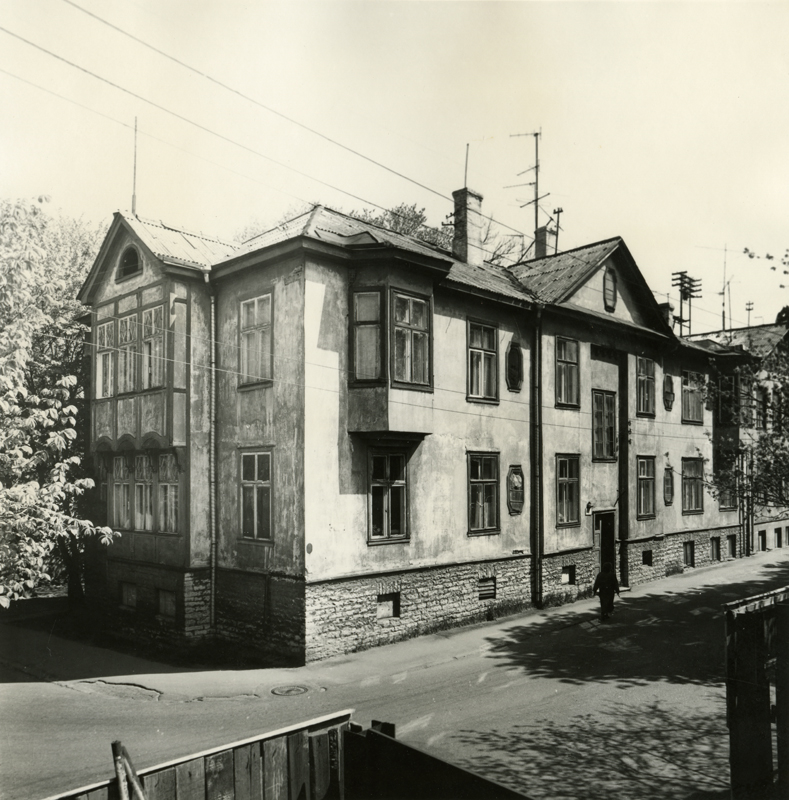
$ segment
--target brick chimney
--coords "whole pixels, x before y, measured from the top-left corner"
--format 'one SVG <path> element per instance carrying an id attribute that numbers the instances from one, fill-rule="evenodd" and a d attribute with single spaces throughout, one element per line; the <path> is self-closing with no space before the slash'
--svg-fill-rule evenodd
<path id="1" fill-rule="evenodd" d="M 535 259 L 547 257 L 547 235 L 548 231 L 547 226 L 541 226 L 535 232 Z"/>
<path id="2" fill-rule="evenodd" d="M 673 316 L 674 306 L 669 302 L 665 302 L 658 304 L 659 309 L 664 320 L 669 327 L 673 329 L 674 325 L 673 324 L 674 320 Z"/>
<path id="3" fill-rule="evenodd" d="M 481 214 L 482 195 L 468 188 L 464 188 L 453 192 L 453 197 L 455 206 L 454 215 L 454 236 L 452 246 L 452 252 L 454 257 L 471 265 L 478 266 L 483 263 L 485 254 L 482 248 L 482 240 L 483 220 Z"/>

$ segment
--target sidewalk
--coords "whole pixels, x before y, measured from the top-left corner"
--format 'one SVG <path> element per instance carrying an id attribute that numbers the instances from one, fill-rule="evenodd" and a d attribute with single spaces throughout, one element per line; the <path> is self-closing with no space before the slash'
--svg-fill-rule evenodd
<path id="1" fill-rule="evenodd" d="M 7 616 L 0 616 L 0 667 L 4 682 L 25 681 L 70 682 L 100 678 L 106 682 L 137 683 L 145 675 L 145 686 L 165 694 L 201 696 L 226 696 L 251 692 L 265 679 L 268 684 L 273 681 L 342 684 L 356 682 L 371 674 L 391 675 L 430 667 L 469 656 L 478 656 L 491 650 L 491 640 L 506 637 L 513 628 L 522 631 L 549 626 L 551 631 L 573 626 L 597 626 L 599 604 L 596 597 L 544 610 L 533 609 L 506 618 L 448 630 L 360 652 L 335 657 L 295 668 L 261 668 L 241 670 L 186 668 L 68 639 L 26 626 L 25 620 L 65 611 L 65 598 L 45 598 L 19 602 Z M 750 557 L 690 571 L 622 591 L 614 621 L 619 620 L 636 599 L 654 595 L 680 598 L 703 587 L 722 586 L 747 580 L 762 569 L 789 565 L 788 547 L 781 550 L 762 552 Z M 723 602 L 735 599 L 728 595 Z"/>

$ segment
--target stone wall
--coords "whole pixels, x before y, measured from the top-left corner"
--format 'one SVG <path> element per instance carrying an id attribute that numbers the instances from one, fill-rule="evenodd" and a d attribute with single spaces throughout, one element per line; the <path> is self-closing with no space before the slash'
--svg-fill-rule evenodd
<path id="1" fill-rule="evenodd" d="M 531 605 L 530 558 L 522 556 L 503 560 L 437 567 L 306 584 L 306 661 L 312 661 L 338 654 L 360 650 L 471 622 L 494 618 L 498 615 L 515 612 Z"/>
<path id="2" fill-rule="evenodd" d="M 275 654 L 303 661 L 305 648 L 304 615 L 304 581 L 292 577 L 273 574 L 244 572 L 239 570 L 218 569 L 217 574 L 216 599 L 216 634 L 220 638 L 242 644 L 247 648 L 271 655 Z"/>
<path id="3" fill-rule="evenodd" d="M 590 596 L 595 578 L 600 569 L 600 558 L 598 549 L 589 548 L 543 557 L 543 606 L 556 606 Z"/>
<path id="4" fill-rule="evenodd" d="M 740 526 L 729 526 L 710 530 L 681 532 L 626 543 L 630 585 L 633 586 L 671 575 L 681 573 L 688 569 L 707 566 L 729 559 L 729 536 L 735 537 L 735 558 L 745 555 L 744 544 Z M 693 565 L 685 564 L 685 546 L 686 542 L 693 542 Z M 720 543 L 719 558 L 714 558 L 711 543 L 712 538 L 717 538 Z"/>

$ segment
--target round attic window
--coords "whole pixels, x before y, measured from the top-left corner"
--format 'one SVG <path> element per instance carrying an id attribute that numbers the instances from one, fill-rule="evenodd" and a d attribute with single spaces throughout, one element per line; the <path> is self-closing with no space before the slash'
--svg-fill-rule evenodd
<path id="1" fill-rule="evenodd" d="M 121 258 L 118 278 L 124 278 L 141 271 L 141 265 L 138 252 L 134 247 L 128 247 L 123 253 Z"/>
<path id="2" fill-rule="evenodd" d="M 603 296 L 605 309 L 610 312 L 615 310 L 617 299 L 617 275 L 614 269 L 610 266 L 606 268 L 604 276 Z"/>

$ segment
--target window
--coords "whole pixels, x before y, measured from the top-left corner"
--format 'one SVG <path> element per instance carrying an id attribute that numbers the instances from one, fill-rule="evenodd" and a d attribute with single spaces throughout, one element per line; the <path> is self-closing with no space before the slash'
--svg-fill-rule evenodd
<path id="1" fill-rule="evenodd" d="M 498 364 L 497 349 L 498 343 L 497 328 L 469 321 L 468 326 L 468 396 L 473 399 L 498 400 L 498 381 L 497 370 Z"/>
<path id="2" fill-rule="evenodd" d="M 175 618 L 176 614 L 176 597 L 175 592 L 161 589 L 157 589 L 158 613 L 161 616 L 171 618 Z"/>
<path id="3" fill-rule="evenodd" d="M 703 511 L 703 459 L 682 459 L 682 493 L 683 513 L 698 513 Z"/>
<path id="4" fill-rule="evenodd" d="M 133 314 L 120 319 L 118 327 L 118 356 L 119 360 L 118 377 L 118 393 L 132 392 L 136 390 L 137 348 L 137 315 Z"/>
<path id="5" fill-rule="evenodd" d="M 762 530 L 758 532 L 759 550 L 762 551 L 767 551 L 767 541 L 766 530 Z"/>
<path id="6" fill-rule="evenodd" d="M 655 362 L 650 358 L 637 357 L 637 413 L 642 415 L 655 416 Z"/>
<path id="7" fill-rule="evenodd" d="M 719 505 L 721 509 L 733 509 L 737 507 L 737 497 L 736 484 L 737 480 L 736 461 L 736 456 L 732 454 L 722 454 L 721 474 L 719 476 Z"/>
<path id="8" fill-rule="evenodd" d="M 158 482 L 159 506 L 158 528 L 160 532 L 176 533 L 178 529 L 179 505 L 179 470 L 175 454 L 160 454 L 159 459 Z"/>
<path id="9" fill-rule="evenodd" d="M 116 456 L 114 460 L 113 481 L 113 526 L 119 529 L 131 529 L 131 509 L 130 505 L 131 485 L 131 476 L 125 456 Z"/>
<path id="10" fill-rule="evenodd" d="M 399 382 L 426 386 L 430 385 L 429 322 L 429 306 L 427 300 L 404 295 L 399 293 L 393 293 L 394 355 L 394 380 Z"/>
<path id="11" fill-rule="evenodd" d="M 114 365 L 115 361 L 114 338 L 114 323 L 111 321 L 97 326 L 97 355 L 96 378 L 96 398 L 102 398 L 111 397 L 114 393 Z"/>
<path id="12" fill-rule="evenodd" d="M 663 396 L 664 408 L 668 411 L 672 410 L 675 397 L 673 380 L 673 376 L 669 374 L 664 374 L 663 387 Z"/>
<path id="13" fill-rule="evenodd" d="M 523 380 L 523 354 L 521 346 L 514 341 L 511 340 L 507 350 L 505 358 L 506 372 L 506 381 L 508 389 L 513 392 L 519 392 L 522 386 Z"/>
<path id="14" fill-rule="evenodd" d="M 615 393 L 592 390 L 592 412 L 593 458 L 597 460 L 614 460 L 616 456 L 616 397 Z"/>
<path id="15" fill-rule="evenodd" d="M 120 582 L 120 604 L 125 608 L 134 609 L 137 605 L 137 586 L 134 584 L 126 582 Z"/>
<path id="16" fill-rule="evenodd" d="M 612 267 L 608 266 L 605 270 L 603 282 L 603 288 L 604 306 L 607 311 L 611 312 L 615 310 L 617 299 L 617 273 Z"/>
<path id="17" fill-rule="evenodd" d="M 782 548 L 782 528 L 775 528 L 774 533 L 774 548 Z"/>
<path id="18" fill-rule="evenodd" d="M 524 502 L 524 477 L 522 468 L 518 465 L 514 465 L 509 468 L 507 479 L 507 504 L 510 515 L 516 515 L 522 513 Z"/>
<path id="19" fill-rule="evenodd" d="M 703 402 L 702 393 L 704 382 L 704 376 L 700 373 L 683 370 L 682 375 L 682 423 L 703 423 Z"/>
<path id="20" fill-rule="evenodd" d="M 271 363 L 272 355 L 271 318 L 272 295 L 269 293 L 241 303 L 240 312 L 241 384 L 258 383 L 271 379 L 272 375 Z"/>
<path id="21" fill-rule="evenodd" d="M 695 543 L 692 541 L 687 541 L 683 543 L 683 559 L 685 567 L 695 567 Z"/>
<path id="22" fill-rule="evenodd" d="M 727 536 L 728 556 L 730 558 L 735 558 L 737 550 L 737 538 L 736 534 L 731 534 Z"/>
<path id="23" fill-rule="evenodd" d="M 760 430 L 766 430 L 767 426 L 768 408 L 768 397 L 766 389 L 758 386 L 755 390 L 754 405 L 755 403 L 755 427 Z"/>
<path id="24" fill-rule="evenodd" d="M 495 531 L 499 530 L 499 505 L 498 501 L 499 487 L 499 454 L 469 454 L 468 456 L 468 468 L 469 532 L 474 533 L 482 533 Z"/>
<path id="25" fill-rule="evenodd" d="M 478 580 L 478 599 L 482 601 L 487 600 L 492 600 L 496 599 L 496 579 L 495 575 L 490 577 L 480 577 Z"/>
<path id="26" fill-rule="evenodd" d="M 242 453 L 241 458 L 241 495 L 242 517 L 242 534 L 244 538 L 256 540 L 268 540 L 272 539 L 271 520 L 271 452 L 258 452 L 256 453 Z"/>
<path id="27" fill-rule="evenodd" d="M 710 537 L 710 557 L 713 562 L 721 560 L 721 541 L 720 537 Z"/>
<path id="28" fill-rule="evenodd" d="M 653 550 L 642 550 L 642 566 L 653 566 Z"/>
<path id="29" fill-rule="evenodd" d="M 148 389 L 164 385 L 164 343 L 163 306 L 157 306 L 143 312 L 142 350 L 143 358 L 142 374 L 143 380 L 143 389 Z"/>
<path id="30" fill-rule="evenodd" d="M 123 252 L 120 263 L 118 274 L 119 279 L 125 278 L 135 274 L 141 270 L 141 265 L 138 252 L 134 247 L 129 247 Z"/>
<path id="31" fill-rule="evenodd" d="M 575 565 L 568 565 L 562 567 L 561 580 L 561 584 L 570 585 L 576 585 L 576 569 Z"/>
<path id="32" fill-rule="evenodd" d="M 377 619 L 397 618 L 400 617 L 400 592 L 393 592 L 385 594 L 377 595 L 377 609 L 376 613 Z"/>
<path id="33" fill-rule="evenodd" d="M 578 341 L 556 337 L 556 404 L 578 406 L 580 402 L 579 385 L 579 346 Z"/>
<path id="34" fill-rule="evenodd" d="M 135 530 L 150 531 L 154 530 L 153 509 L 153 474 L 151 460 L 148 455 L 136 455 L 135 460 L 135 483 L 134 487 L 135 495 Z"/>
<path id="35" fill-rule="evenodd" d="M 743 375 L 740 379 L 740 389 L 739 393 L 740 399 L 740 421 L 743 426 L 750 427 L 754 424 L 754 420 L 753 407 L 754 403 L 753 382 L 751 378 Z"/>
<path id="36" fill-rule="evenodd" d="M 735 375 L 721 375 L 719 379 L 718 408 L 718 418 L 722 425 L 731 425 L 735 423 L 739 416 L 739 396 L 737 390 L 737 383 Z"/>
<path id="37" fill-rule="evenodd" d="M 381 301 L 382 295 L 380 291 L 354 292 L 353 299 L 353 362 L 354 368 L 353 377 L 358 381 L 376 380 L 382 377 L 382 366 Z"/>
<path id="38" fill-rule="evenodd" d="M 579 456 L 557 456 L 557 525 L 568 525 L 579 524 L 580 520 Z"/>
<path id="39" fill-rule="evenodd" d="M 369 535 L 371 541 L 404 540 L 407 536 L 407 459 L 404 453 L 371 452 L 370 457 Z"/>
<path id="40" fill-rule="evenodd" d="M 673 504 L 674 494 L 674 469 L 668 465 L 664 470 L 663 491 L 664 489 L 664 504 L 668 506 Z"/>
<path id="41" fill-rule="evenodd" d="M 637 457 L 637 513 L 639 517 L 655 517 L 655 457 Z"/>

